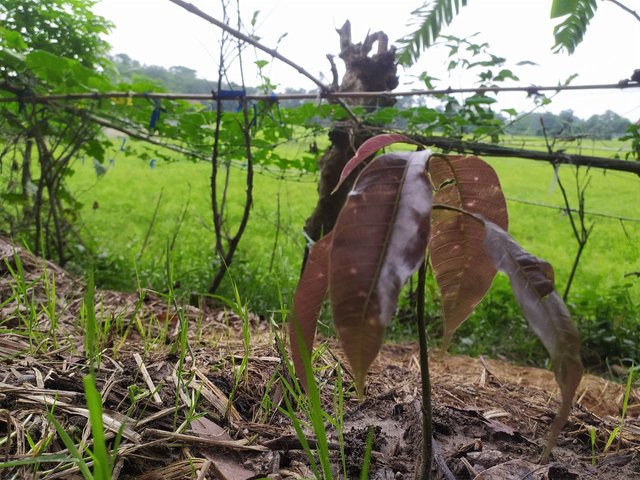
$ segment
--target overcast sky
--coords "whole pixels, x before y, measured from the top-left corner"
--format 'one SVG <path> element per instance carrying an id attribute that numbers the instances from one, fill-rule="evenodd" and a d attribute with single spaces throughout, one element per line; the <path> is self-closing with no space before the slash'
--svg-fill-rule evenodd
<path id="1" fill-rule="evenodd" d="M 551 53 L 553 21 L 549 19 L 550 0 L 470 0 L 445 33 L 464 37 L 480 32 L 475 42 L 489 42 L 492 53 L 507 58 L 509 67 L 519 76 L 521 85 L 555 85 L 574 74 L 579 74 L 572 84 L 614 83 L 630 76 L 634 69 L 640 68 L 640 22 L 611 3 L 602 1 L 584 40 L 573 55 Z M 242 21 L 248 26 L 255 10 L 260 10 L 255 31 L 265 45 L 275 47 L 279 38 L 286 32 L 278 47 L 279 52 L 318 76 L 330 77 L 326 53 L 339 53 L 338 38 L 334 30 L 348 19 L 352 22 L 353 41 L 361 41 L 369 31 L 384 30 L 393 42 L 410 32 L 411 11 L 421 4 L 421 0 L 367 0 L 241 0 Z M 113 53 L 124 53 L 143 63 L 167 67 L 180 65 L 195 69 L 202 78 L 217 79 L 217 62 L 220 33 L 217 28 L 167 0 L 101 0 L 95 10 L 116 25 L 107 39 L 113 47 Z M 635 121 L 640 117 L 640 88 L 623 91 L 600 90 L 583 93 L 564 92 L 555 97 L 548 109 L 555 112 L 570 108 L 582 118 L 610 109 Z M 469 87 L 474 79 L 458 75 L 450 76 L 446 70 L 446 56 L 443 49 L 424 52 L 419 64 L 408 70 L 399 69 L 401 88 L 416 87 L 414 77 L 424 70 L 441 80 L 435 83 L 440 87 Z M 314 84 L 291 68 L 275 60 L 268 73 L 272 81 L 283 87 L 314 88 Z M 525 110 L 533 106 L 524 93 L 504 94 L 500 95 L 500 106 Z M 221 18 L 220 0 L 192 0 L 193 4 L 216 18 Z M 271 60 L 264 54 L 249 50 L 243 59 L 249 67 L 257 59 Z M 258 84 L 254 70 L 248 67 L 247 84 Z M 524 60 L 535 62 L 538 66 L 514 66 Z"/>

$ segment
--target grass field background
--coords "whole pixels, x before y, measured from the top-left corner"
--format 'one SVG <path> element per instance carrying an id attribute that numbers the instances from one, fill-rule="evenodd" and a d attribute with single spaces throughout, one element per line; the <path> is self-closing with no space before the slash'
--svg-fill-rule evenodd
<path id="1" fill-rule="evenodd" d="M 210 204 L 210 164 L 205 162 L 177 161 L 173 163 L 159 163 L 152 169 L 148 161 L 119 154 L 104 176 L 98 177 L 91 163 L 76 164 L 71 186 L 83 203 L 82 220 L 91 248 L 98 254 L 91 265 L 79 265 L 81 269 L 95 268 L 98 282 L 104 287 L 130 290 L 139 286 L 162 291 L 167 288 L 166 263 L 167 246 L 176 240 L 170 256 L 174 280 L 183 293 L 205 292 L 212 275 L 212 267 L 218 264 L 213 248 L 214 242 Z M 588 212 L 635 219 L 636 221 L 588 215 L 587 221 L 595 225 L 579 266 L 569 298 L 570 308 L 584 321 L 596 324 L 606 316 L 609 322 L 637 322 L 640 300 L 640 279 L 626 274 L 640 270 L 640 178 L 625 173 L 580 169 L 580 178 L 591 177 L 585 198 Z M 301 230 L 316 201 L 316 176 L 302 175 L 296 180 L 280 180 L 277 173 L 258 170 L 255 180 L 255 198 L 248 227 L 232 265 L 231 274 L 243 298 L 253 310 L 266 315 L 280 307 L 280 295 L 288 305 L 298 277 L 305 242 Z M 555 267 L 557 288 L 563 292 L 577 248 L 568 217 L 563 211 L 539 205 L 562 207 L 563 203 L 553 167 L 546 163 L 513 158 L 487 159 L 497 171 L 509 203 L 511 234 L 530 252 L 549 261 Z M 467 342 L 480 350 L 489 348 L 493 329 L 487 326 L 489 322 L 499 328 L 500 320 L 495 316 L 519 316 L 510 296 L 506 279 L 499 277 L 491 294 L 468 323 L 470 329 L 486 331 L 486 341 Z M 231 168 L 228 228 L 235 230 L 244 198 L 244 169 Z M 589 155 L 614 156 L 621 142 L 614 141 L 591 143 L 573 149 Z M 557 172 L 576 207 L 575 167 L 561 166 Z M 542 139 L 515 138 L 510 141 L 528 148 L 544 148 Z M 231 297 L 231 286 L 227 278 L 219 294 Z M 520 326 L 506 334 L 516 337 L 527 333 Z M 290 156 L 307 145 L 287 146 Z M 463 341 L 469 333 L 463 328 L 459 334 Z M 157 204 L 158 210 L 155 222 L 150 225 Z M 184 221 L 180 223 L 181 213 L 186 209 Z"/>

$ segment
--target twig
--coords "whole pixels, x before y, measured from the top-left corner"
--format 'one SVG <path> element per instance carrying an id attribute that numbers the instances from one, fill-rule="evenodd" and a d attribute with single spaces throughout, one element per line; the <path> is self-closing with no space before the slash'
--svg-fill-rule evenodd
<path id="1" fill-rule="evenodd" d="M 224 253 L 222 241 L 222 224 L 223 220 L 220 206 L 218 205 L 217 182 L 219 153 L 220 149 L 220 136 L 223 112 L 222 107 L 222 102 L 220 98 L 220 94 L 224 73 L 224 56 L 223 51 L 226 38 L 223 36 L 220 47 L 217 90 L 216 109 L 216 115 L 214 131 L 214 140 L 211 159 L 212 165 L 210 186 L 213 223 L 215 235 L 215 252 L 218 257 L 224 260 Z"/>
<path id="2" fill-rule="evenodd" d="M 471 478 L 476 478 L 477 474 L 478 476 L 478 471 L 474 468 L 466 458 L 462 457 L 463 458 L 459 458 L 467 470 Z"/>
<path id="3" fill-rule="evenodd" d="M 339 80 L 337 68 L 336 64 L 334 60 L 334 56 L 330 54 L 327 54 L 326 57 L 328 60 L 330 64 L 330 68 L 332 76 L 332 86 L 334 90 L 338 90 L 339 88 Z"/>
<path id="4" fill-rule="evenodd" d="M 205 480 L 208 473 L 213 463 L 211 460 L 206 460 L 203 465 L 200 471 L 199 472 L 196 480 Z"/>
<path id="5" fill-rule="evenodd" d="M 85 112 L 81 110 L 70 107 L 64 109 L 73 112 L 79 115 L 83 115 L 88 120 L 98 125 L 116 130 L 138 140 L 142 141 L 165 148 L 192 158 L 209 161 L 210 157 L 204 153 L 189 150 L 173 144 L 165 143 L 126 127 L 117 124 L 109 120 L 99 116 Z"/>
<path id="6" fill-rule="evenodd" d="M 198 8 L 191 4 L 182 0 L 169 0 L 173 3 L 216 26 L 237 38 L 263 51 L 271 56 L 280 60 L 293 68 L 313 82 L 322 89 L 326 88 L 323 83 L 302 67 L 282 55 L 277 51 L 263 45 L 254 39 L 250 37 L 209 15 L 202 11 Z"/>
<path id="7" fill-rule="evenodd" d="M 191 195 L 191 186 L 189 183 L 189 194 L 181 212 L 179 216 L 170 241 L 169 246 L 168 252 L 171 253 L 173 252 L 178 235 L 185 220 L 189 207 Z"/>
<path id="8" fill-rule="evenodd" d="M 242 216 L 235 234 L 228 239 L 226 253 L 222 246 L 221 230 L 224 219 L 222 215 L 226 198 L 227 189 L 225 184 L 224 194 L 219 211 L 216 211 L 217 186 L 216 181 L 220 124 L 222 113 L 220 100 L 217 101 L 216 136 L 214 152 L 211 189 L 214 208 L 214 220 L 216 227 L 216 236 L 217 252 L 221 257 L 221 264 L 209 287 L 209 293 L 215 293 L 223 279 L 233 259 L 236 250 L 247 226 L 253 201 L 253 180 L 254 176 L 253 161 L 253 155 L 251 147 L 251 124 L 248 111 L 248 102 L 244 97 L 241 101 L 243 118 L 242 130 L 247 164 L 245 201 Z M 241 49 L 239 45 L 238 59 L 239 58 L 241 82 L 243 91 L 245 87 L 244 72 L 242 64 Z M 219 94 L 222 81 L 223 68 L 222 47 L 221 54 L 218 88 Z M 229 170 L 227 170 L 227 182 L 228 180 Z"/>
<path id="9" fill-rule="evenodd" d="M 227 32 L 239 39 L 259 49 L 290 66 L 313 82 L 320 88 L 322 96 L 327 96 L 331 89 L 302 67 L 281 54 L 275 50 L 265 46 L 254 39 L 205 13 L 193 5 L 182 0 L 169 0 L 173 3 L 181 7 Z M 337 102 L 349 115 L 357 124 L 361 122 L 345 102 L 338 98 Z"/>
<path id="10" fill-rule="evenodd" d="M 432 421 L 431 393 L 429 372 L 428 355 L 428 348 L 426 335 L 425 316 L 424 306 L 425 302 L 426 282 L 426 262 L 423 262 L 419 270 L 418 279 L 416 304 L 417 312 L 418 328 L 420 351 L 420 366 L 422 390 L 422 419 L 423 441 L 422 458 L 419 472 L 417 472 L 416 478 L 423 480 L 428 480 L 430 476 L 433 454 Z"/>
<path id="11" fill-rule="evenodd" d="M 5 454 L 4 461 L 6 464 L 9 460 L 9 457 L 12 446 L 12 429 L 11 431 L 12 419 L 9 410 L 2 410 L 1 413 L 4 414 L 6 423 L 6 432 L 7 430 L 6 438 L 7 440 L 5 446 Z"/>
<path id="12" fill-rule="evenodd" d="M 277 247 L 278 246 L 279 236 L 281 229 L 281 200 L 280 191 L 281 183 L 279 183 L 279 188 L 276 199 L 277 200 L 276 217 L 276 227 L 270 261 L 269 266 L 269 273 L 273 272 L 272 271 L 275 260 Z"/>
<path id="13" fill-rule="evenodd" d="M 158 395 L 158 390 L 149 374 L 147 369 L 140 354 L 136 352 L 133 356 L 139 368 L 144 380 L 152 394 L 153 401 L 158 405 L 162 405 L 162 400 L 159 394 Z"/>
<path id="14" fill-rule="evenodd" d="M 225 440 L 219 440 L 207 437 L 202 437 L 160 430 L 158 429 L 149 428 L 143 431 L 145 439 L 147 436 L 164 438 L 167 441 L 173 441 L 193 445 L 208 447 L 226 448 L 232 450 L 243 451 L 264 452 L 269 449 L 260 445 L 251 446 L 246 444 L 241 441 Z"/>
<path id="15" fill-rule="evenodd" d="M 609 1 L 622 9 L 633 16 L 636 20 L 640 21 L 640 15 L 635 11 L 623 4 L 617 0 L 607 0 Z"/>
<path id="16" fill-rule="evenodd" d="M 559 175 L 557 175 L 557 182 L 562 194 L 566 209 L 571 225 L 578 247 L 571 270 L 562 298 L 566 303 L 569 292 L 583 252 L 594 226 L 592 223 L 588 230 L 585 226 L 585 221 L 584 217 L 585 213 L 584 207 L 585 203 L 585 192 L 589 183 L 589 179 L 582 188 L 579 183 L 579 172 L 576 170 L 575 174 L 576 178 L 576 187 L 578 198 L 578 208 L 577 212 L 580 229 L 579 231 L 573 216 L 573 211 L 570 207 L 568 196 L 565 190 Z"/>
<path id="17" fill-rule="evenodd" d="M 400 132 L 424 145 L 437 147 L 445 151 L 455 151 L 461 153 L 498 157 L 514 157 L 547 162 L 554 164 L 565 164 L 628 172 L 640 175 L 640 162 L 618 160 L 582 155 L 576 155 L 558 152 L 549 153 L 542 151 L 515 149 L 487 143 L 471 142 L 457 139 L 433 136 L 428 137 Z"/>
<path id="18" fill-rule="evenodd" d="M 140 261 L 143 255 L 146 248 L 157 217 L 164 189 L 161 189 L 157 199 L 154 211 L 149 225 L 144 239 L 143 244 L 139 253 L 136 260 Z"/>
<path id="19" fill-rule="evenodd" d="M 432 440 L 434 447 L 434 458 L 435 462 L 443 476 L 445 480 L 456 480 L 456 478 L 452 472 L 449 468 L 442 455 L 440 451 L 440 448 L 434 440 Z"/>
<path id="20" fill-rule="evenodd" d="M 302 450 L 303 447 L 299 439 L 294 435 L 286 435 L 275 439 L 267 441 L 262 443 L 262 446 L 272 450 Z M 310 436 L 307 440 L 309 448 L 316 449 L 318 445 L 317 440 L 311 437 Z M 341 449 L 341 447 L 338 443 L 332 442 L 327 442 L 328 449 L 336 451 Z M 349 445 L 345 446 L 347 452 L 353 449 Z"/>

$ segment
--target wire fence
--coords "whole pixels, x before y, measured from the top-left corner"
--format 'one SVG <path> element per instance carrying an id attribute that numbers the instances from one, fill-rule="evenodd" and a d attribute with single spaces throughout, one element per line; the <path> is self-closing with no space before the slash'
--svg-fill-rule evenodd
<path id="1" fill-rule="evenodd" d="M 556 210 L 562 212 L 567 212 L 567 208 L 564 206 L 553 205 L 540 202 L 536 202 L 517 198 L 506 197 L 507 201 L 518 203 L 538 208 L 543 208 Z M 606 213 L 589 211 L 585 210 L 584 215 L 598 217 L 626 222 L 640 223 L 640 218 L 636 218 L 616 215 Z M 577 209 L 568 209 L 573 213 L 579 213 Z"/>
<path id="2" fill-rule="evenodd" d="M 137 92 L 125 91 L 89 93 L 85 92 L 44 95 L 34 95 L 24 91 L 14 92 L 15 96 L 0 98 L 0 103 L 18 102 L 23 103 L 44 103 L 52 101 L 67 101 L 113 99 L 130 99 L 143 98 L 159 100 L 228 101 L 249 100 L 257 101 L 302 100 L 327 100 L 373 98 L 393 98 L 417 96 L 436 96 L 460 93 L 472 93 L 476 94 L 510 92 L 524 92 L 531 96 L 547 91 L 555 92 L 577 90 L 621 90 L 640 87 L 640 82 L 623 81 L 613 83 L 603 84 L 539 86 L 534 85 L 506 87 L 488 86 L 457 88 L 448 88 L 402 91 L 378 91 L 372 92 L 350 91 L 332 91 L 320 90 L 316 93 L 288 93 L 248 94 L 246 89 L 213 91 L 209 94 L 182 93 L 176 92 Z"/>

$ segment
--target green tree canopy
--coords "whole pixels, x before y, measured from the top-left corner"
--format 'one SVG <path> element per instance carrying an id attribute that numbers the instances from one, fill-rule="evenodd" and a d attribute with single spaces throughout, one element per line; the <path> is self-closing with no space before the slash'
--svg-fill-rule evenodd
<path id="1" fill-rule="evenodd" d="M 109 32 L 113 26 L 111 22 L 100 16 L 93 13 L 92 8 L 97 2 L 93 0 L 4 0 L 0 5 L 0 23 L 4 29 L 19 34 L 27 50 L 42 50 L 63 57 L 76 60 L 87 67 L 103 67 L 108 65 L 107 55 L 110 45 L 100 36 Z"/>

